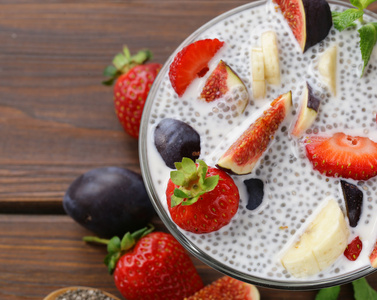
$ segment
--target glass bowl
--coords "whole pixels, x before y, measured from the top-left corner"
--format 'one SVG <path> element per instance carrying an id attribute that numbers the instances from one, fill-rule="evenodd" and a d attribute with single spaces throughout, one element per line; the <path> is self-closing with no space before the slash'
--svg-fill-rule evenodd
<path id="1" fill-rule="evenodd" d="M 153 131 L 159 118 L 170 117 L 170 110 L 174 110 L 176 98 L 168 80 L 169 67 L 177 52 L 187 45 L 198 39 L 211 37 L 214 32 L 225 32 L 223 38 L 233 42 L 234 34 L 231 29 L 237 28 L 237 34 L 242 36 L 253 35 L 255 28 L 248 28 L 248 18 L 255 17 L 253 11 L 262 10 L 268 11 L 272 4 L 269 0 L 252 2 L 229 11 L 215 18 L 198 29 L 183 42 L 170 57 L 161 70 L 150 91 L 144 110 L 141 124 L 139 142 L 139 152 L 142 175 L 150 198 L 159 216 L 173 236 L 193 255 L 211 267 L 227 275 L 243 281 L 265 287 L 292 290 L 309 290 L 344 284 L 373 273 L 376 270 L 367 264 L 354 268 L 343 270 L 334 268 L 329 275 L 303 279 L 295 279 L 274 263 L 272 258 L 267 259 L 267 263 L 257 263 L 264 255 L 265 245 L 253 245 L 253 232 L 244 232 L 244 226 L 248 221 L 245 217 L 245 204 L 241 196 L 242 203 L 236 217 L 227 226 L 216 233 L 197 235 L 184 232 L 172 221 L 166 207 L 166 197 L 164 193 L 168 179 L 166 175 L 172 170 L 165 166 L 166 170 L 162 170 L 161 164 L 156 165 L 156 160 L 162 160 L 158 155 L 153 142 Z M 175 117 L 184 119 L 190 123 L 197 124 L 201 120 L 191 120 L 197 117 L 197 113 L 193 112 L 191 119 L 184 114 L 176 114 Z M 163 109 L 159 99 L 163 90 L 167 90 L 164 95 L 171 99 Z M 332 7 L 336 6 L 351 7 L 343 1 L 328 1 Z M 310 51 L 314 54 L 322 51 L 315 46 L 305 55 L 308 59 L 307 64 L 311 65 L 310 59 Z M 295 234 L 288 232 L 280 235 L 282 240 L 287 240 Z M 244 59 L 236 59 L 232 62 L 240 65 L 247 63 L 248 57 Z M 263 230 L 253 223 L 255 232 L 263 236 Z M 377 15 L 367 11 L 367 18 L 377 19 Z M 262 213 L 266 209 L 266 205 L 257 210 L 256 215 Z M 250 73 L 241 71 L 241 78 L 246 78 Z M 248 49 L 241 46 L 238 53 L 244 53 Z M 236 250 L 231 248 L 238 243 L 244 243 Z M 264 28 L 263 22 L 259 22 L 256 27 Z M 273 237 L 265 237 L 266 240 L 273 243 Z M 264 270 L 270 268 L 272 272 L 263 274 Z M 273 88 L 269 93 L 279 95 Z M 184 107 L 187 111 L 191 105 L 186 103 Z M 259 254 L 254 256 L 254 249 L 258 249 Z M 223 30 L 223 26 L 231 26 L 227 30 Z M 208 165 L 212 165 L 212 161 L 206 161 Z M 213 30 L 219 25 L 222 29 Z M 226 248 L 217 250 L 217 246 Z M 236 15 L 238 21 L 233 22 Z M 212 243 L 208 246 L 209 239 Z M 283 209 L 290 205 L 284 205 Z M 238 177 L 236 182 L 240 183 Z M 238 224 L 243 221 L 242 225 Z"/>

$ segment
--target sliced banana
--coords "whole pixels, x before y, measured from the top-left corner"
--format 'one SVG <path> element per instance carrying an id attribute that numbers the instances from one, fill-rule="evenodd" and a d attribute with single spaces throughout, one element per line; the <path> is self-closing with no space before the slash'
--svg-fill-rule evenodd
<path id="1" fill-rule="evenodd" d="M 266 94 L 266 89 L 265 74 L 264 57 L 262 48 L 253 48 L 251 52 L 252 77 L 252 86 L 253 98 L 256 99 L 264 98 Z"/>
<path id="2" fill-rule="evenodd" d="M 278 50 L 278 45 L 276 33 L 273 31 L 267 31 L 263 33 L 262 32 L 261 41 L 264 59 L 265 77 L 267 83 L 275 85 L 279 85 L 281 83 L 280 74 L 280 70 Z"/>
<path id="3" fill-rule="evenodd" d="M 334 45 L 323 53 L 319 60 L 318 66 L 319 72 L 322 78 L 322 79 L 329 88 L 333 95 L 336 96 L 336 84 L 337 62 L 337 47 L 338 46 Z"/>
<path id="4" fill-rule="evenodd" d="M 281 263 L 292 276 L 300 278 L 314 275 L 324 270 L 334 263 L 337 258 L 343 253 L 348 243 L 349 231 L 347 223 L 343 214 L 339 206 L 335 200 L 330 199 L 307 228 L 298 241 L 289 248 L 284 254 L 281 259 Z"/>

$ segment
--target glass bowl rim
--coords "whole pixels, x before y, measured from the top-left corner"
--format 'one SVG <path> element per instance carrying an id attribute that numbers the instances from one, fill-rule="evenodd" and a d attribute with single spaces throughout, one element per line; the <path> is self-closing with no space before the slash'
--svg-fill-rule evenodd
<path id="1" fill-rule="evenodd" d="M 288 281 L 263 278 L 254 276 L 234 269 L 214 259 L 208 254 L 195 245 L 185 236 L 181 232 L 165 210 L 161 203 L 154 187 L 149 169 L 147 152 L 148 126 L 149 118 L 153 104 L 153 100 L 163 79 L 168 71 L 169 67 L 175 56 L 181 49 L 196 40 L 198 36 L 215 24 L 227 18 L 244 10 L 266 4 L 269 0 L 257 0 L 232 9 L 212 19 L 200 27 L 184 40 L 170 56 L 165 63 L 159 73 L 152 86 L 143 110 L 138 143 L 141 173 L 143 178 L 148 195 L 158 215 L 171 234 L 181 243 L 188 252 L 201 261 L 216 270 L 224 274 L 245 282 L 259 286 L 269 288 L 285 290 L 299 291 L 319 289 L 338 285 L 342 285 L 374 273 L 377 269 L 367 266 L 359 269 L 333 278 L 310 280 L 294 280 Z M 331 4 L 339 5 L 347 7 L 353 8 L 352 4 L 339 0 L 327 0 Z M 377 20 L 377 14 L 365 9 L 366 14 Z"/>

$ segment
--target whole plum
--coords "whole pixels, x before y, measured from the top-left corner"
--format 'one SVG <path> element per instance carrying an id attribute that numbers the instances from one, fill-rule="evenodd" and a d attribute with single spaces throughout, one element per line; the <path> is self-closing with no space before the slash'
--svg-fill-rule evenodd
<path id="1" fill-rule="evenodd" d="M 155 145 L 162 158 L 167 166 L 175 170 L 175 162 L 181 162 L 183 157 L 186 157 L 195 160 L 200 157 L 200 135 L 188 124 L 175 119 L 168 118 L 162 120 L 157 126 L 154 133 L 154 139 Z"/>
<path id="2" fill-rule="evenodd" d="M 150 201 L 143 182 L 141 175 L 126 169 L 115 167 L 104 167 L 91 170 L 83 174 L 74 180 L 67 190 L 63 200 L 63 207 L 67 214 L 84 227 L 101 237 L 108 238 L 115 236 L 122 236 L 128 231 L 132 232 L 145 226 L 155 213 L 154 209 Z"/>

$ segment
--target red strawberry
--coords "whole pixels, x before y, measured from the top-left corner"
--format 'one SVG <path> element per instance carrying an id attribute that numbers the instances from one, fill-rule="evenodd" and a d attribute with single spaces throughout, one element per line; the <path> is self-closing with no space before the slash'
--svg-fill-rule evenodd
<path id="1" fill-rule="evenodd" d="M 182 96 L 189 85 L 195 78 L 204 76 L 209 71 L 208 63 L 223 45 L 225 43 L 216 39 L 206 39 L 197 41 L 185 47 L 175 56 L 174 60 L 170 66 L 169 76 L 172 86 L 179 96 Z"/>
<path id="2" fill-rule="evenodd" d="M 343 133 L 337 133 L 330 137 L 320 136 L 311 136 L 306 139 L 306 153 L 308 158 L 313 165 L 314 169 L 330 177 L 336 177 L 351 178 L 357 180 L 366 180 L 377 175 L 377 144 L 368 138 L 356 136 L 350 136 Z"/>
<path id="3" fill-rule="evenodd" d="M 113 61 L 113 65 L 107 67 L 105 70 L 104 75 L 112 77 L 103 83 L 110 86 L 116 78 L 116 82 L 114 88 L 114 101 L 116 114 L 125 131 L 133 137 L 138 138 L 139 132 L 140 122 L 144 105 L 151 87 L 158 73 L 161 68 L 161 64 L 157 63 L 153 63 L 143 64 L 150 59 L 151 59 L 152 55 L 150 51 L 144 50 L 133 56 L 130 55 L 129 51 L 125 46 L 124 53 L 117 54 Z"/>
<path id="4" fill-rule="evenodd" d="M 193 294 L 203 287 L 203 283 L 186 251 L 171 234 L 160 232 L 151 232 L 154 228 L 143 228 L 133 234 L 127 233 L 121 241 L 118 237 L 113 237 L 110 241 L 91 237 L 85 237 L 84 240 L 98 242 L 107 244 L 108 254 L 105 260 L 110 272 L 114 274 L 114 280 L 118 289 L 125 298 L 129 300 L 167 299 L 178 300 Z"/>
<path id="5" fill-rule="evenodd" d="M 243 282 L 227 276 L 224 276 L 217 280 L 211 284 L 205 287 L 193 295 L 184 300 L 201 300 L 205 299 L 228 300 L 260 300 L 260 295 L 258 289 L 254 285 Z"/>
<path id="6" fill-rule="evenodd" d="M 177 171 L 171 171 L 171 178 L 168 183 L 166 193 L 168 208 L 174 222 L 180 227 L 185 230 L 196 233 L 206 233 L 218 230 L 229 223 L 232 218 L 237 212 L 239 204 L 239 191 L 232 178 L 223 171 L 212 167 L 208 167 L 202 160 L 198 160 L 196 165 L 191 159 L 183 158 L 182 163 L 175 163 Z"/>
<path id="7" fill-rule="evenodd" d="M 377 240 L 372 251 L 369 257 L 371 264 L 371 265 L 373 268 L 377 268 Z"/>
<path id="8" fill-rule="evenodd" d="M 345 257 L 351 261 L 355 261 L 359 256 L 362 249 L 362 243 L 358 235 L 357 237 L 352 240 L 352 241 L 347 247 L 344 252 Z"/>

